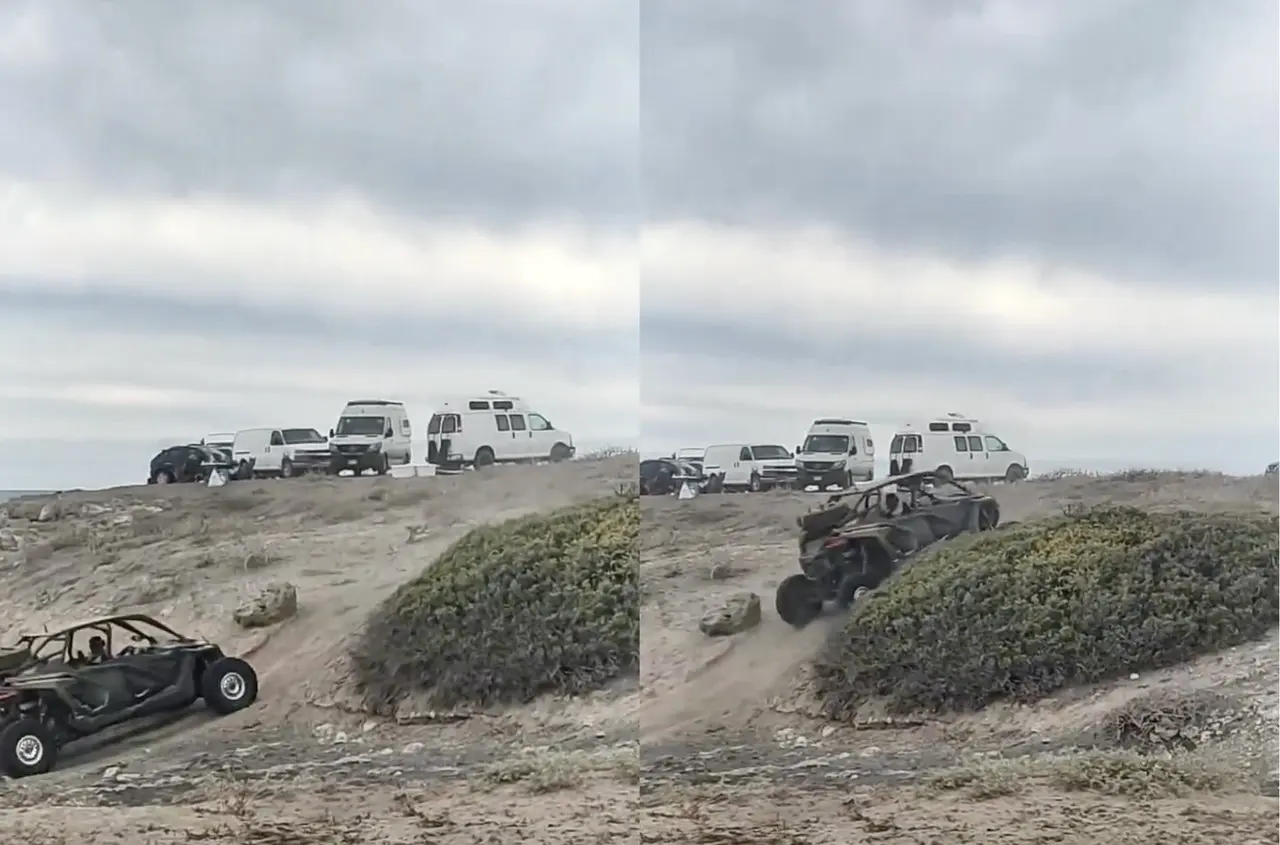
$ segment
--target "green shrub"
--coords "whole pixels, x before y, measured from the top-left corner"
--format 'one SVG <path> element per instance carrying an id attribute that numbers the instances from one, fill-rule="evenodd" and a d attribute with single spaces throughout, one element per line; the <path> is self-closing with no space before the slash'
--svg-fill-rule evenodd
<path id="1" fill-rule="evenodd" d="M 449 548 L 437 561 L 387 599 L 373 615 L 351 653 L 356 680 L 370 708 L 381 713 L 409 695 L 423 692 L 434 706 L 451 707 L 465 702 L 480 705 L 529 700 L 544 692 L 575 694 L 598 689 L 616 677 L 638 672 L 639 634 L 638 546 L 639 506 L 635 496 L 611 496 L 554 512 L 476 528 Z"/>
<path id="2" fill-rule="evenodd" d="M 815 665 L 817 689 L 830 716 L 848 719 L 866 699 L 883 699 L 892 712 L 974 710 L 1002 697 L 1027 702 L 1072 684 L 1101 681 L 1132 672 L 1166 666 L 1265 635 L 1278 622 L 1277 518 L 1263 514 L 1148 513 L 1132 508 L 1102 507 L 952 541 L 904 570 L 856 608 L 827 644 Z"/>

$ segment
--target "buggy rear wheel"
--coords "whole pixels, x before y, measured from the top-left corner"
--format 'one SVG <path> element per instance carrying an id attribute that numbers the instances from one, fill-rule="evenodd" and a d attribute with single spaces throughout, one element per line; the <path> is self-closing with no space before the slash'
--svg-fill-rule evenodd
<path id="1" fill-rule="evenodd" d="M 9 723 L 0 733 L 0 771 L 12 779 L 47 773 L 55 766 L 58 752 L 57 740 L 48 726 L 35 719 L 23 718 Z"/>
<path id="2" fill-rule="evenodd" d="M 848 575 L 841 581 L 837 589 L 836 601 L 839 607 L 846 609 L 875 589 L 884 579 L 880 573 L 872 572 L 861 572 Z"/>
<path id="3" fill-rule="evenodd" d="M 793 574 L 782 581 L 777 588 L 775 600 L 775 607 L 780 619 L 795 628 L 803 628 L 819 616 L 823 608 L 823 600 L 817 585 L 802 574 Z"/>

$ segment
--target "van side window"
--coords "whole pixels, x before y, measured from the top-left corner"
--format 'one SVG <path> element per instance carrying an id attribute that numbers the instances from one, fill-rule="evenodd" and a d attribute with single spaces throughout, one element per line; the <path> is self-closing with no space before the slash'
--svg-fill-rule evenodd
<path id="1" fill-rule="evenodd" d="M 456 433 L 458 430 L 458 423 L 459 419 L 457 415 L 449 414 L 443 417 L 440 426 L 440 433 L 447 434 Z"/>
<path id="2" fill-rule="evenodd" d="M 975 452 L 980 452 L 984 451 L 983 442 L 980 436 L 971 435 L 967 437 L 968 441 L 969 450 Z"/>
<path id="3" fill-rule="evenodd" d="M 740 450 L 739 457 L 739 461 L 752 461 L 753 459 L 751 451 L 749 447 L 744 446 Z"/>
<path id="4" fill-rule="evenodd" d="M 920 447 L 920 437 L 917 435 L 908 435 L 905 439 L 902 451 L 905 453 L 915 453 L 919 451 Z"/>
<path id="5" fill-rule="evenodd" d="M 964 436 L 958 435 L 953 438 L 954 440 L 955 448 L 957 452 L 968 452 L 968 445 L 967 438 Z"/>
<path id="6" fill-rule="evenodd" d="M 270 446 L 284 446 L 284 441 L 280 432 L 276 431 L 271 433 L 270 442 Z"/>
<path id="7" fill-rule="evenodd" d="M 971 431 L 972 426 L 968 423 L 953 423 L 951 427 L 954 432 L 967 432 Z"/>
<path id="8" fill-rule="evenodd" d="M 989 435 L 985 435 L 986 448 L 988 452 L 1008 451 L 1006 444 L 999 438 Z"/>
<path id="9" fill-rule="evenodd" d="M 476 400 L 471 400 L 468 404 L 469 410 L 489 410 L 490 406 L 488 401 Z"/>
<path id="10" fill-rule="evenodd" d="M 545 418 L 538 414 L 530 412 L 527 416 L 530 431 L 547 431 L 551 429 L 549 422 Z"/>
<path id="11" fill-rule="evenodd" d="M 928 426 L 929 432 L 944 432 L 948 431 L 948 425 L 943 422 L 931 422 Z"/>
<path id="12" fill-rule="evenodd" d="M 493 402 L 493 410 L 504 410 L 508 411 L 512 410 L 514 406 L 512 401 L 508 400 L 497 400 Z"/>
<path id="13" fill-rule="evenodd" d="M 513 431 L 526 431 L 526 425 L 524 417 L 522 414 L 512 414 L 509 416 L 511 429 Z"/>
<path id="14" fill-rule="evenodd" d="M 507 432 L 511 430 L 511 426 L 507 415 L 503 414 L 497 414 L 495 417 L 495 421 L 498 431 L 503 432 Z"/>

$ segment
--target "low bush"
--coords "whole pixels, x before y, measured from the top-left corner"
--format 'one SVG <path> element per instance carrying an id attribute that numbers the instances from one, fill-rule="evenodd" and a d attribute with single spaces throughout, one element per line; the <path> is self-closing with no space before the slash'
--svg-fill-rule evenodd
<path id="1" fill-rule="evenodd" d="M 358 683 L 369 708 L 381 713 L 410 695 L 423 694 L 434 707 L 528 701 L 544 692 L 577 694 L 599 689 L 615 678 L 638 672 L 639 630 L 638 546 L 639 506 L 635 496 L 612 496 L 553 512 L 477 528 L 458 541 L 416 579 L 402 586 L 373 614 L 350 654 Z"/>
<path id="2" fill-rule="evenodd" d="M 1105 507 L 1066 513 L 1061 516 L 953 541 L 905 569 L 855 609 L 826 645 L 815 665 L 817 689 L 830 716 L 849 719 L 867 699 L 882 699 L 892 712 L 972 710 L 1002 698 L 1029 702 L 1072 684 L 1102 681 L 1136 671 L 1166 666 L 1263 636 L 1280 620 L 1277 556 L 1277 518 L 1266 514 L 1149 513 L 1133 508 Z"/>

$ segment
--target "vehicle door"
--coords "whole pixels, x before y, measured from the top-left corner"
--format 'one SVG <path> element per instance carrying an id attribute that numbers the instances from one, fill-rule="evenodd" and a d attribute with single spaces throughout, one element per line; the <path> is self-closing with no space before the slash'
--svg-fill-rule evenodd
<path id="1" fill-rule="evenodd" d="M 194 480 L 203 476 L 207 470 L 205 466 L 206 456 L 202 449 L 185 447 L 180 451 L 179 465 L 176 469 L 179 480 L 186 481 Z"/>
<path id="2" fill-rule="evenodd" d="M 538 457 L 532 433 L 529 429 L 525 413 L 508 413 L 508 418 L 512 436 L 512 444 L 514 451 L 512 457 L 518 460 L 523 460 Z"/>
<path id="3" fill-rule="evenodd" d="M 493 416 L 497 433 L 493 445 L 496 461 L 512 460 L 517 458 L 519 447 L 516 442 L 516 433 L 512 429 L 509 415 L 505 413 L 498 413 Z"/>
<path id="4" fill-rule="evenodd" d="M 280 472 L 283 460 L 287 456 L 287 452 L 282 433 L 278 429 L 271 432 L 264 445 L 261 446 L 261 453 L 258 457 L 255 466 L 255 470 L 261 472 Z"/>
<path id="5" fill-rule="evenodd" d="M 401 414 L 396 421 L 397 428 L 396 439 L 396 457 L 407 464 L 412 458 L 412 426 L 407 414 Z"/>
<path id="6" fill-rule="evenodd" d="M 731 466 L 726 472 L 725 483 L 729 485 L 745 486 L 749 484 L 751 475 L 755 468 L 754 456 L 749 446 L 741 446 Z"/>
<path id="7" fill-rule="evenodd" d="M 954 435 L 953 440 L 955 448 L 955 458 L 952 465 L 954 477 L 959 478 L 973 478 L 973 459 L 969 449 L 968 439 L 966 435 Z"/>
<path id="8" fill-rule="evenodd" d="M 1001 473 L 993 472 L 993 458 L 987 450 L 986 445 L 982 436 L 970 434 L 967 438 L 973 469 L 973 478 L 988 478 Z"/>
<path id="9" fill-rule="evenodd" d="M 536 413 L 527 413 L 527 421 L 532 443 L 531 455 L 540 458 L 549 458 L 553 446 L 561 440 L 561 435 L 544 416 Z"/>

